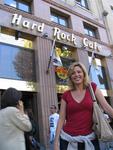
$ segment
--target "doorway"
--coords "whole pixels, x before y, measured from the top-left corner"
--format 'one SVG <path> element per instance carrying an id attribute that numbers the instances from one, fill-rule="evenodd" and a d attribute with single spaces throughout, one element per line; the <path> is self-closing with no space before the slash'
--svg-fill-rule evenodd
<path id="1" fill-rule="evenodd" d="M 38 115 L 38 109 L 37 94 L 34 92 L 22 92 L 22 100 L 24 103 L 24 107 L 25 111 L 29 109 L 31 109 L 31 110 L 33 114 L 33 116 L 37 126 L 37 138 L 39 142 L 39 133 L 38 120 L 39 122 Z"/>

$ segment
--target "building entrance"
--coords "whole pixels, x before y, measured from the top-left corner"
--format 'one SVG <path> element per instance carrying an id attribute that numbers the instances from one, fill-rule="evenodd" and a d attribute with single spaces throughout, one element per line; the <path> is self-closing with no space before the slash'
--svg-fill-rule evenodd
<path id="1" fill-rule="evenodd" d="M 39 141 L 39 134 L 38 121 L 39 121 L 38 116 L 38 109 L 37 96 L 35 92 L 22 92 L 22 99 L 24 103 L 24 108 L 26 112 L 27 110 L 31 109 L 32 113 L 33 113 L 33 117 L 35 120 L 37 128 L 37 138 Z"/>

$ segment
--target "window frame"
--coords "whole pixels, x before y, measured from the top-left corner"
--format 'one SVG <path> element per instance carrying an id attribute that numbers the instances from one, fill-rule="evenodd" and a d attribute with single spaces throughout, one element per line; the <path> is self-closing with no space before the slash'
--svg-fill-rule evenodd
<path id="1" fill-rule="evenodd" d="M 105 66 L 103 64 L 102 60 L 103 58 L 96 54 L 95 55 L 94 65 L 91 66 L 90 73 L 91 78 L 93 82 L 95 82 L 101 90 L 107 90 L 105 91 L 109 90 L 108 82 L 107 77 Z M 89 64 L 91 65 L 90 59 L 91 61 L 92 58 L 90 57 L 92 57 L 90 52 L 89 51 L 88 56 Z M 92 77 L 95 76 L 96 77 L 98 81 L 97 82 L 94 80 L 96 79 Z M 101 77 L 99 80 L 99 75 Z M 100 83 L 102 82 L 105 84 Z M 102 78 L 103 81 L 101 81 Z M 97 73 L 98 71 L 98 75 Z"/>
<path id="2" fill-rule="evenodd" d="M 85 35 L 89 36 L 89 37 L 96 38 L 96 39 L 100 39 L 99 32 L 98 32 L 98 28 L 94 26 L 91 25 L 85 22 L 83 22 L 84 32 L 85 32 Z M 87 30 L 87 33 L 86 33 Z M 87 34 L 87 33 L 89 33 Z M 92 35 L 91 35 L 92 34 Z"/>
<path id="3" fill-rule="evenodd" d="M 33 54 L 31 55 L 36 55 L 34 53 L 36 52 L 32 49 L 27 48 L 19 46 L 14 45 L 7 43 L 0 42 L 0 46 L 3 45 L 4 46 L 8 46 L 12 47 L 16 49 L 17 47 L 20 51 L 24 51 L 25 53 L 25 51 L 30 52 Z M 34 80 L 29 80 L 31 81 L 24 79 L 24 80 L 20 77 L 16 78 L 15 76 L 15 78 L 10 76 L 11 77 L 7 76 L 8 77 L 3 76 L 1 77 L 0 75 L 0 78 L 8 79 L 13 80 L 23 81 L 30 82 L 36 82 L 36 73 L 35 66 L 33 70 L 35 74 L 34 74 L 33 78 L 30 78 Z M 33 61 L 34 63 L 34 60 Z M 11 70 L 10 69 L 10 71 L 11 71 Z"/>
<path id="4" fill-rule="evenodd" d="M 64 66 L 57 66 L 56 64 L 55 68 L 60 67 L 66 68 L 68 71 L 68 67 L 69 67 L 71 63 L 76 61 L 76 57 L 75 59 L 74 54 L 75 56 L 74 52 L 75 54 L 75 49 L 74 48 L 70 46 L 57 43 L 56 43 L 55 47 L 55 51 L 58 49 L 60 49 L 60 51 L 58 50 L 60 54 L 59 56 L 61 61 L 63 65 Z M 66 87 L 67 83 L 67 79 L 63 79 L 58 77 L 57 74 L 58 73 L 55 73 L 56 81 L 57 85 L 65 85 Z M 63 48 L 64 47 L 66 47 L 68 49 L 66 50 L 67 49 L 63 50 Z M 71 53 L 68 53 L 69 52 Z"/>
<path id="5" fill-rule="evenodd" d="M 1 75 L 0 80 L 1 78 L 4 79 L 2 78 L 6 79 L 22 81 L 23 83 L 23 81 L 31 83 L 29 82 L 31 82 L 35 83 L 36 81 L 36 69 L 35 71 L 36 67 L 34 61 L 35 61 L 34 57 L 35 55 L 35 51 L 33 45 L 33 38 L 29 39 L 27 35 L 26 37 L 26 34 L 23 34 L 23 37 L 22 37 L 17 40 L 15 38 L 15 32 L 17 31 L 4 27 L 3 28 L 2 26 L 1 31 L 0 46 L 5 47 L 4 50 L 3 55 L 4 53 L 4 57 L 5 55 L 6 50 L 10 50 L 6 53 L 8 54 L 11 54 L 10 49 L 14 49 L 13 50 L 12 52 L 16 51 L 15 52 L 18 50 L 19 52 L 26 53 L 27 56 L 32 58 L 33 56 L 33 59 L 30 59 L 33 65 L 34 66 L 32 70 L 33 72 L 32 74 L 34 75 L 30 77 L 32 78 L 30 78 L 26 76 L 25 75 L 25 80 L 24 80 L 20 77 L 18 75 L 17 79 L 14 73 L 14 76 L 10 77 L 11 76 L 7 76 L 7 74 L 4 74 L 3 77 Z M 30 47 L 29 44 L 32 44 Z M 12 62 L 12 58 L 10 58 L 11 60 Z M 7 60 L 6 57 L 5 60 Z M 8 62 L 6 61 L 5 61 L 6 63 Z M 1 51 L 2 53 L 2 48 Z M 2 35 L 3 33 L 3 37 Z M 8 36 L 8 38 L 6 37 Z M 23 54 L 22 56 L 24 56 Z M 25 60 L 24 58 L 23 60 Z M 4 36 L 5 35 L 7 36 Z M 6 39 L 7 38 L 7 41 Z M 29 68 L 29 65 L 28 66 Z"/>
<path id="6" fill-rule="evenodd" d="M 14 1 L 16 3 L 16 7 L 14 7 L 9 4 L 5 2 L 5 0 L 4 1 L 5 5 L 10 6 L 10 7 L 15 8 L 24 12 L 32 14 L 31 13 L 31 3 L 32 1 L 29 2 L 24 0 L 25 1 L 20 0 L 12 0 L 12 3 Z M 28 7 L 28 11 L 26 11 L 22 9 L 19 8 L 19 4 L 22 4 Z"/>
<path id="7" fill-rule="evenodd" d="M 69 19 L 70 16 L 67 15 L 61 12 L 59 12 L 55 10 L 51 9 L 51 21 L 55 23 L 64 27 L 70 28 L 70 24 Z M 65 21 L 65 25 L 64 25 L 60 23 L 60 19 L 63 19 L 61 20 Z M 56 17 L 57 18 L 57 22 L 56 23 L 53 19 L 52 21 L 52 17 Z M 61 14 L 62 14 L 62 15 L 61 16 Z"/>
<path id="8" fill-rule="evenodd" d="M 76 3 L 82 7 L 89 10 L 88 1 L 86 0 L 76 0 Z M 84 6 L 83 4 L 84 2 Z"/>

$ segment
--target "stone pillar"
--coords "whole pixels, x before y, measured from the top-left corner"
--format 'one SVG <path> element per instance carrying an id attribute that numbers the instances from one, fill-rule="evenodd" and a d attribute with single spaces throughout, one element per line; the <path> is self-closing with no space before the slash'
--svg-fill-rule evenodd
<path id="1" fill-rule="evenodd" d="M 50 113 L 49 111 L 50 105 L 54 104 L 57 105 L 57 96 L 56 89 L 55 74 L 54 69 L 52 65 L 52 63 L 50 67 L 50 72 L 48 74 L 46 73 L 47 67 L 48 62 L 52 46 L 52 41 L 50 40 L 39 37 L 36 38 L 35 46 L 35 50 L 36 66 L 37 82 L 38 90 L 37 88 L 38 96 L 37 101 L 38 109 L 39 131 L 40 139 L 41 143 L 42 143 L 47 146 L 48 141 L 49 141 L 47 137 L 48 137 L 48 130 L 49 132 L 48 123 L 48 118 Z"/>
<path id="2" fill-rule="evenodd" d="M 88 52 L 84 50 L 78 49 L 77 48 L 77 53 L 78 61 L 84 64 L 88 72 L 89 67 L 88 54 Z"/>

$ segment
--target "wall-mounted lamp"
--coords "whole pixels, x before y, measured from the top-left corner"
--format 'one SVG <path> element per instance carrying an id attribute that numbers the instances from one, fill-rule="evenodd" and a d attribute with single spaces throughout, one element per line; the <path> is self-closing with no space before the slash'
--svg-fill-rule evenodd
<path id="1" fill-rule="evenodd" d="M 106 57 L 110 58 L 113 58 L 113 54 L 111 54 Z"/>
<path id="2" fill-rule="evenodd" d="M 19 31 L 15 31 L 15 40 L 18 40 L 21 36 L 21 32 Z"/>
<path id="3" fill-rule="evenodd" d="M 43 36 L 45 38 L 49 37 L 48 36 L 48 33 L 44 33 Z"/>
<path id="4" fill-rule="evenodd" d="M 104 17 L 105 15 L 105 18 L 108 14 L 108 13 L 105 9 L 102 13 Z"/>
<path id="5" fill-rule="evenodd" d="M 63 47 L 62 45 L 62 50 L 64 51 L 68 50 L 68 47 L 64 45 Z"/>

